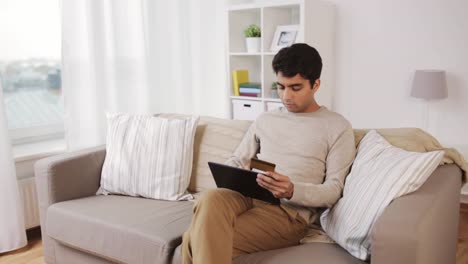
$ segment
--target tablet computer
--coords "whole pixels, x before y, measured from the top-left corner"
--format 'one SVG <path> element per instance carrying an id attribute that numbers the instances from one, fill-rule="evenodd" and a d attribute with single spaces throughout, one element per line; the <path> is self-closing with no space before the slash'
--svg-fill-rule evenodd
<path id="1" fill-rule="evenodd" d="M 257 183 L 256 179 L 258 173 L 253 171 L 234 167 L 223 164 L 212 162 L 208 162 L 208 164 L 218 188 L 225 188 L 233 190 L 238 192 L 248 197 L 265 201 L 274 204 L 280 204 L 280 200 L 274 196 L 270 191 L 262 187 Z"/>

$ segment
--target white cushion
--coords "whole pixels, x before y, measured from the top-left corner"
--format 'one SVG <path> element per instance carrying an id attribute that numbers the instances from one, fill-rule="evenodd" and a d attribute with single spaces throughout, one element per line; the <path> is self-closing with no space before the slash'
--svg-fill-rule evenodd
<path id="1" fill-rule="evenodd" d="M 332 209 L 327 209 L 321 216 L 321 224 L 328 235 L 351 254 L 359 259 L 366 260 L 370 255 L 370 233 L 377 219 L 392 200 L 403 195 L 416 191 L 427 179 L 438 166 L 444 155 L 444 151 L 436 151 L 423 153 L 411 152 L 393 146 L 374 130 L 370 130 L 359 144 L 356 158 L 349 174 L 346 179 L 343 196 Z"/>
<path id="2" fill-rule="evenodd" d="M 182 119 L 170 119 L 146 115 L 108 114 L 108 122 L 106 154 L 101 177 L 101 188 L 98 193 L 107 194 L 111 193 L 165 200 L 186 200 L 194 198 L 187 191 L 190 179 L 193 157 L 193 146 L 198 117 L 190 117 Z"/>

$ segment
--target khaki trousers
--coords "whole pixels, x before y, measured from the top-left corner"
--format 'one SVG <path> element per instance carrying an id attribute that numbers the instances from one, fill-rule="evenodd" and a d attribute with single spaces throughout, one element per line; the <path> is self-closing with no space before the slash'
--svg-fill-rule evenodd
<path id="1" fill-rule="evenodd" d="M 227 264 L 232 262 L 232 258 L 244 254 L 267 250 L 282 248 L 299 244 L 299 240 L 305 235 L 307 224 L 305 220 L 298 215 L 294 216 L 278 205 L 273 205 L 259 200 L 248 198 L 235 191 L 219 188 L 204 192 L 194 206 L 194 214 L 190 228 L 183 234 L 182 251 L 183 263 L 210 264 Z"/>

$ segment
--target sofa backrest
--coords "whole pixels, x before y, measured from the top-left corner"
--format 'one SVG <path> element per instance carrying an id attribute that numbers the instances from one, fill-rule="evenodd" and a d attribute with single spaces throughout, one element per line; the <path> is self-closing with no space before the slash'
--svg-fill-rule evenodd
<path id="1" fill-rule="evenodd" d="M 223 163 L 230 157 L 240 143 L 244 135 L 252 123 L 252 121 L 234 120 L 213 117 L 201 116 L 197 128 L 195 136 L 193 162 L 191 179 L 189 187 L 189 192 L 199 192 L 207 189 L 216 188 L 216 186 L 208 166 L 208 161 Z M 390 128 L 386 129 L 375 129 L 393 145 L 404 149 L 410 151 L 424 152 L 439 149 L 440 144 L 429 134 L 418 128 Z M 356 147 L 369 129 L 354 129 Z M 178 118 L 185 117 L 188 115 L 172 114 L 160 114 L 159 116 L 170 118 Z"/>
<path id="2" fill-rule="evenodd" d="M 233 120 L 220 118 L 201 116 L 195 134 L 193 162 L 191 178 L 188 190 L 193 193 L 202 191 L 208 189 L 217 188 L 208 165 L 208 161 L 223 163 L 230 157 L 240 143 L 244 135 L 253 121 Z M 187 115 L 177 114 L 172 114 L 164 113 L 157 116 L 168 118 L 180 118 L 187 117 Z"/>
<path id="3" fill-rule="evenodd" d="M 207 189 L 216 188 L 216 186 L 208 165 L 208 161 L 223 163 L 230 157 L 240 143 L 244 135 L 250 126 L 252 122 L 250 121 L 232 120 L 201 116 L 199 122 L 195 136 L 193 163 L 191 180 L 189 187 L 189 191 L 194 192 L 199 192 Z"/>

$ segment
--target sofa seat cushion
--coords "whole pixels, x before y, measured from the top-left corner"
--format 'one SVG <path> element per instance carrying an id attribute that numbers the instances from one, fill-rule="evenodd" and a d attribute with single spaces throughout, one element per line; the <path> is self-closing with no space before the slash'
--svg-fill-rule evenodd
<path id="1" fill-rule="evenodd" d="M 345 250 L 336 244 L 326 243 L 309 243 L 291 247 L 274 250 L 260 252 L 239 256 L 233 260 L 233 264 L 282 264 L 286 263 L 303 264 L 321 264 L 325 263 L 342 264 L 364 264 L 365 262 L 352 256 Z M 181 251 L 181 245 L 175 251 L 172 264 L 182 264 Z"/>
<path id="2" fill-rule="evenodd" d="M 91 253 L 115 261 L 127 263 L 167 263 L 171 261 L 175 248 L 182 242 L 182 234 L 189 227 L 192 216 L 193 203 L 188 201 L 165 201 L 114 195 L 95 196 L 53 204 L 48 208 L 47 215 L 46 229 L 49 236 L 68 246 Z"/>

